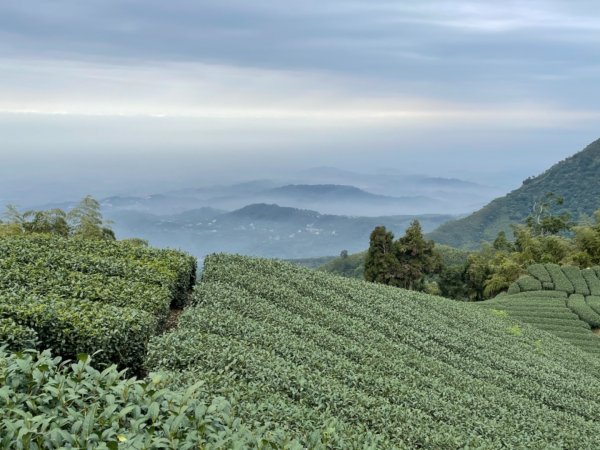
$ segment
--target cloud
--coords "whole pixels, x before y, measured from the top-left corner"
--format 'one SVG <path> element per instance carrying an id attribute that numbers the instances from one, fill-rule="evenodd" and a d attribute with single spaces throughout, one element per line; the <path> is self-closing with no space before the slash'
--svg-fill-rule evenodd
<path id="1" fill-rule="evenodd" d="M 525 99 L 487 104 L 466 101 L 458 102 L 424 96 L 390 92 L 372 80 L 315 71 L 286 71 L 197 63 L 175 63 L 126 65 L 62 60 L 0 60 L 0 113 L 88 116 L 108 116 L 189 118 L 240 121 L 247 119 L 269 121 L 276 127 L 279 120 L 314 127 L 347 125 L 371 128 L 384 127 L 434 126 L 445 123 L 511 127 L 564 127 L 583 122 L 597 121 L 600 117 L 600 110 L 565 108 L 546 102 L 532 102 Z"/>

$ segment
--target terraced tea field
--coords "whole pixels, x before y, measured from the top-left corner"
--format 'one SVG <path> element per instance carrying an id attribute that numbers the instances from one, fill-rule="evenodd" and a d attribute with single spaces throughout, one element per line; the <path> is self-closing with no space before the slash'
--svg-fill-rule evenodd
<path id="1" fill-rule="evenodd" d="M 600 362 L 595 356 L 581 350 L 547 332 L 512 319 L 509 314 L 413 292 L 343 278 L 299 268 L 286 263 L 215 254 L 206 260 L 201 283 L 197 286 L 192 307 L 183 312 L 177 329 L 151 340 L 147 363 L 151 370 L 164 370 L 174 378 L 173 387 L 184 387 L 199 381 L 205 394 L 235 399 L 233 412 L 245 423 L 282 436 L 291 435 L 305 447 L 314 448 L 326 440 L 328 448 L 546 448 L 599 448 L 600 439 Z M 566 306 L 566 295 L 554 293 L 545 298 L 548 319 L 592 333 Z M 581 306 L 573 299 L 573 308 Z"/>
<path id="2" fill-rule="evenodd" d="M 600 355 L 600 338 L 591 331 L 600 327 L 600 267 L 581 270 L 575 267 L 550 264 L 537 264 L 528 268 L 530 275 L 523 277 L 513 284 L 506 295 L 500 295 L 495 299 L 483 302 L 479 305 L 494 310 L 498 313 L 505 312 L 514 318 L 543 330 L 550 332 L 589 353 Z"/>

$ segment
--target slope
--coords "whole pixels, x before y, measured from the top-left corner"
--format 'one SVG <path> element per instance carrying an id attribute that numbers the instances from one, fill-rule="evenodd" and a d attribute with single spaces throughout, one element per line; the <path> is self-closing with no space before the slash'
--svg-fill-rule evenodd
<path id="1" fill-rule="evenodd" d="M 522 277 L 509 288 L 508 295 L 500 295 L 495 299 L 480 303 L 481 306 L 494 309 L 497 314 L 507 313 L 514 318 L 551 333 L 590 353 L 600 355 L 600 338 L 593 333 L 592 329 L 600 328 L 600 267 L 581 270 L 572 266 L 559 266 L 555 264 L 535 264 L 528 268 L 530 275 Z"/>
<path id="2" fill-rule="evenodd" d="M 287 429 L 311 449 L 311 432 L 327 423 L 327 433 L 337 443 L 329 448 L 361 448 L 368 444 L 381 448 L 597 448 L 600 443 L 600 360 L 544 332 L 494 315 L 486 309 L 427 295 L 343 278 L 279 262 L 215 254 L 207 258 L 202 280 L 195 293 L 195 304 L 182 315 L 179 328 L 152 341 L 148 361 L 149 369 L 170 370 L 182 386 L 201 379 L 207 392 L 237 399 L 236 414 L 253 425 Z"/>
<path id="3" fill-rule="evenodd" d="M 522 186 L 503 197 L 496 199 L 480 210 L 465 218 L 443 224 L 428 236 L 435 241 L 453 246 L 474 248 L 480 245 L 482 241 L 492 241 L 500 231 L 510 232 L 509 224 L 522 222 L 528 215 L 535 200 L 539 199 L 549 192 L 562 196 L 565 201 L 558 212 L 569 212 L 575 220 L 582 214 L 591 214 L 600 207 L 600 184 L 598 180 L 600 176 L 600 140 L 597 140 L 578 153 L 556 164 L 539 176 L 524 181 Z"/>

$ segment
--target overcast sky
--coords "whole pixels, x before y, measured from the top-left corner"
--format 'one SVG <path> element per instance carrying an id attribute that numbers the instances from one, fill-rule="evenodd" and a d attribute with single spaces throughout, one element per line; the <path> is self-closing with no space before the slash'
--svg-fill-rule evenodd
<path id="1" fill-rule="evenodd" d="M 0 2 L 0 201 L 52 198 L 89 192 L 99 195 L 127 191 L 148 191 L 234 179 L 249 179 L 300 168 L 325 165 L 364 171 L 391 167 L 411 173 L 427 173 L 483 181 L 509 189 L 600 136 L 600 3 L 594 0 L 449 1 L 231 0 L 7 0 Z"/>

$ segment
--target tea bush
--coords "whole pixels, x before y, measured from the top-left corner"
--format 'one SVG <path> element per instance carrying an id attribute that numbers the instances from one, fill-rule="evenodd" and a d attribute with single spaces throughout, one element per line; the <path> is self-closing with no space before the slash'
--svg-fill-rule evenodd
<path id="1" fill-rule="evenodd" d="M 556 290 L 565 292 L 569 294 L 575 293 L 575 288 L 571 282 L 564 273 L 560 265 L 553 264 L 546 264 L 546 268 L 550 275 L 555 289 Z"/>
<path id="2" fill-rule="evenodd" d="M 579 268 L 572 266 L 562 266 L 563 272 L 571 282 L 575 290 L 576 294 L 586 295 L 590 295 L 590 291 L 588 285 L 586 281 L 583 277 Z"/>
<path id="3" fill-rule="evenodd" d="M 597 275 L 595 271 L 591 268 L 587 268 L 580 271 L 587 284 L 590 291 L 590 295 L 600 296 L 600 280 Z"/>
<path id="4" fill-rule="evenodd" d="M 567 306 L 574 312 L 578 315 L 580 319 L 588 323 L 591 327 L 596 328 L 600 327 L 600 316 L 587 304 L 583 295 L 579 294 L 572 294 L 567 301 Z"/>
<path id="5" fill-rule="evenodd" d="M 552 283 L 552 279 L 546 268 L 544 264 L 534 264 L 530 266 L 529 265 L 528 270 L 529 274 L 536 278 L 542 283 Z"/>
<path id="6" fill-rule="evenodd" d="M 30 328 L 20 325 L 10 318 L 0 318 L 0 341 L 10 349 L 13 350 L 23 350 L 23 349 L 35 347 L 37 343 L 37 333 Z"/>
<path id="7" fill-rule="evenodd" d="M 40 349 L 51 348 L 63 357 L 72 358 L 77 354 L 99 351 L 97 362 L 101 364 L 116 363 L 122 368 L 128 367 L 135 371 L 141 370 L 147 342 L 151 335 L 162 329 L 171 307 L 182 307 L 187 301 L 191 287 L 195 281 L 196 263 L 191 256 L 171 250 L 158 250 L 139 246 L 132 243 L 103 240 L 68 239 L 41 235 L 0 238 L 0 318 L 7 318 L 36 332 Z M 0 345 L 7 341 L 0 334 Z"/>
<path id="8" fill-rule="evenodd" d="M 66 301 L 59 299 L 3 295 L 0 299 L 0 318 L 9 318 L 19 324 L 30 328 L 35 331 L 39 340 L 39 347 L 53 349 L 56 353 L 72 359 L 79 353 L 98 353 L 96 360 L 101 364 L 115 363 L 122 367 L 127 367 L 136 372 L 141 370 L 148 340 L 156 331 L 156 319 L 144 311 L 128 308 L 120 308 L 109 305 L 99 305 L 95 303 L 77 299 Z"/>
<path id="9" fill-rule="evenodd" d="M 521 291 L 537 291 L 542 290 L 542 286 L 540 281 L 535 278 L 531 276 L 525 276 L 520 278 L 517 282 Z"/>
<path id="10" fill-rule="evenodd" d="M 288 438 L 283 430 L 265 433 L 260 430 L 252 432 L 233 415 L 231 403 L 221 397 L 208 397 L 201 381 L 184 391 L 166 390 L 166 381 L 161 374 L 154 374 L 143 380 L 127 378 L 113 366 L 101 371 L 95 370 L 87 356 L 80 357 L 80 361 L 68 362 L 51 356 L 50 352 L 10 354 L 0 348 L 0 448 L 26 450 L 76 448 L 101 449 L 148 449 L 152 448 L 185 449 L 266 449 L 281 448 L 300 449 L 299 444 Z M 316 444 L 328 444 L 327 436 L 316 429 L 313 437 Z"/>

